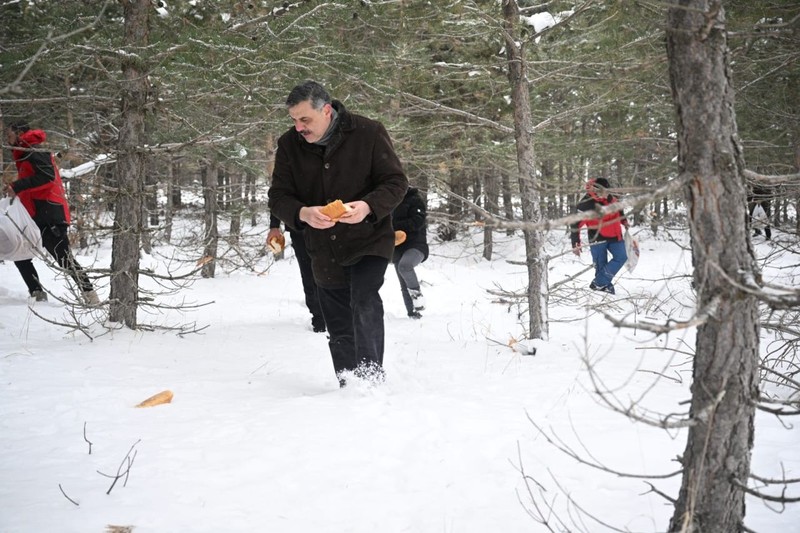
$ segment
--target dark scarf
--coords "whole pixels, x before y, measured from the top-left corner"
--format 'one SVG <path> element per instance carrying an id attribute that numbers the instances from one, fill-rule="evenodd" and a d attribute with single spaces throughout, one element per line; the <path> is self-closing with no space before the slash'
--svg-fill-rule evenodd
<path id="1" fill-rule="evenodd" d="M 313 144 L 325 147 L 330 141 L 332 136 L 338 125 L 339 119 L 339 114 L 335 108 L 331 107 L 332 113 L 332 118 L 329 127 L 326 131 L 322 138 Z"/>

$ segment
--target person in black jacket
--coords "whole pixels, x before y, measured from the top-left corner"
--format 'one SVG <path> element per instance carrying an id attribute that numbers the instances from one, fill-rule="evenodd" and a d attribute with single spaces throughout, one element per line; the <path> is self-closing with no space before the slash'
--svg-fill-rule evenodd
<path id="1" fill-rule="evenodd" d="M 313 332 L 325 332 L 326 328 L 324 319 L 318 297 L 318 291 L 317 286 L 314 280 L 311 264 L 311 259 L 306 249 L 304 239 L 302 232 L 287 228 L 291 239 L 291 245 L 295 253 L 295 257 L 299 267 L 305 298 L 305 303 L 309 311 L 312 315 L 312 320 L 311 324 Z M 271 242 L 274 237 L 281 235 L 280 225 L 281 223 L 279 219 L 273 215 L 270 215 L 270 228 L 267 237 L 267 243 Z"/>
<path id="2" fill-rule="evenodd" d="M 288 228 L 302 231 L 309 256 L 329 337 L 329 346 L 335 372 L 341 387 L 347 386 L 347 371 L 357 376 L 382 381 L 384 377 L 383 362 L 385 336 L 383 303 L 379 293 L 394 247 L 394 235 L 390 215 L 402 199 L 408 187 L 408 181 L 385 128 L 380 122 L 349 112 L 341 102 L 333 100 L 321 85 L 313 81 L 306 81 L 294 87 L 286 100 L 286 108 L 294 125 L 278 139 L 268 207 Z M 324 207 L 335 200 L 343 201 L 348 211 L 334 219 L 325 214 Z"/>
<path id="3" fill-rule="evenodd" d="M 421 291 L 420 284 L 414 269 L 428 258 L 429 249 L 427 242 L 427 212 L 425 200 L 416 188 L 410 186 L 405 196 L 392 213 L 392 222 L 397 236 L 393 261 L 400 284 L 404 303 L 409 317 L 416 319 L 422 318 L 420 313 L 425 307 L 425 302 Z"/>

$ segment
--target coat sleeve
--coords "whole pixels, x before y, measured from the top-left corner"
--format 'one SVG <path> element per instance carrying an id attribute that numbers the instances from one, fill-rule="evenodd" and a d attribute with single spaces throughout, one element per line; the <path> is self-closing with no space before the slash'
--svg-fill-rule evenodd
<path id="1" fill-rule="evenodd" d="M 580 236 L 580 228 L 585 224 L 585 220 L 581 220 L 570 225 L 570 237 L 573 248 L 581 243 Z M 573 210 L 573 214 L 594 209 L 594 203 L 588 196 L 584 196 L 581 200 L 575 207 Z"/>
<path id="2" fill-rule="evenodd" d="M 408 187 L 408 182 L 399 159 L 394 150 L 388 133 L 381 123 L 377 123 L 376 140 L 373 146 L 371 180 L 373 184 L 373 189 L 361 199 L 371 206 L 372 213 L 369 218 L 374 222 L 380 221 L 391 214 L 393 210 L 402 200 Z"/>
<path id="3" fill-rule="evenodd" d="M 302 230 L 305 225 L 299 218 L 299 211 L 305 205 L 297 197 L 292 170 L 286 150 L 281 139 L 278 143 L 271 185 L 268 192 L 268 205 L 271 214 L 281 220 L 289 229 Z"/>
<path id="4" fill-rule="evenodd" d="M 29 155 L 25 157 L 25 162 L 31 166 L 34 172 L 31 176 L 17 180 L 11 184 L 15 194 L 22 191 L 35 189 L 44 186 L 48 185 L 55 180 L 55 171 L 52 160 L 52 155 L 48 152 L 29 152 Z"/>
<path id="5" fill-rule="evenodd" d="M 405 217 L 393 219 L 393 225 L 395 230 L 401 230 L 408 234 L 414 234 L 420 232 L 425 228 L 426 218 L 426 207 L 424 202 L 419 194 L 415 194 L 409 199 Z"/>

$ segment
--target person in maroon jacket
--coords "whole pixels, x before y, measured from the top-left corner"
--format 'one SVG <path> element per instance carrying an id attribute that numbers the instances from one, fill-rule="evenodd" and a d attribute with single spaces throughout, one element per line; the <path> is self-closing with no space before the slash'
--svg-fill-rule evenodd
<path id="1" fill-rule="evenodd" d="M 41 231 L 43 247 L 56 259 L 59 266 L 69 273 L 78 285 L 86 304 L 95 305 L 99 303 L 99 299 L 90 280 L 71 253 L 68 236 L 68 226 L 70 222 L 70 215 L 65 192 L 58 168 L 51 153 L 40 148 L 47 138 L 43 130 L 32 130 L 26 123 L 15 123 L 8 127 L 6 133 L 7 142 L 12 146 L 12 156 L 18 172 L 17 180 L 7 186 L 6 190 L 9 195 L 19 199 Z M 15 263 L 28 288 L 30 295 L 38 301 L 47 301 L 47 295 L 40 282 L 38 274 L 31 260 L 15 261 Z"/>
<path id="2" fill-rule="evenodd" d="M 574 254 L 581 255 L 580 227 L 585 225 L 587 229 L 587 236 L 591 254 L 595 269 L 595 277 L 589 287 L 590 289 L 615 294 L 615 289 L 612 281 L 614 277 L 627 261 L 627 257 L 622 226 L 628 227 L 628 222 L 621 210 L 616 212 L 583 220 L 571 225 L 571 241 Z M 579 202 L 576 207 L 576 211 L 582 212 L 593 211 L 615 203 L 617 199 L 608 190 L 611 186 L 606 178 L 598 178 L 589 180 L 586 185 L 586 194 Z M 612 255 L 608 261 L 608 253 Z"/>

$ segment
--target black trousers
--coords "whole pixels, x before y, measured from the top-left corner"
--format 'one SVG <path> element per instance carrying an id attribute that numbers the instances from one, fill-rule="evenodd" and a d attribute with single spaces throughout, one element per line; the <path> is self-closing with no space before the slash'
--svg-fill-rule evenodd
<path id="1" fill-rule="evenodd" d="M 305 303 L 309 311 L 312 315 L 312 324 L 321 326 L 325 324 L 321 307 L 318 295 L 318 288 L 313 276 L 311 259 L 306 249 L 303 233 L 290 230 L 291 242 L 299 268 L 305 297 Z"/>
<path id="2" fill-rule="evenodd" d="M 93 285 L 84 271 L 74 258 L 70 249 L 66 225 L 62 226 L 40 227 L 43 247 L 56 259 L 59 266 L 68 272 L 78 285 L 81 291 L 85 292 L 93 290 Z M 37 290 L 42 290 L 38 274 L 31 260 L 14 261 L 30 293 Z"/>
<path id="3" fill-rule="evenodd" d="M 379 291 L 383 283 L 388 263 L 387 259 L 375 256 L 365 256 L 356 264 L 344 268 L 347 279 L 347 285 L 339 288 L 318 287 L 319 299 L 330 337 L 329 346 L 335 371 L 337 375 L 346 370 L 352 371 L 361 368 L 382 367 L 384 351 L 384 313 L 383 304 Z"/>

